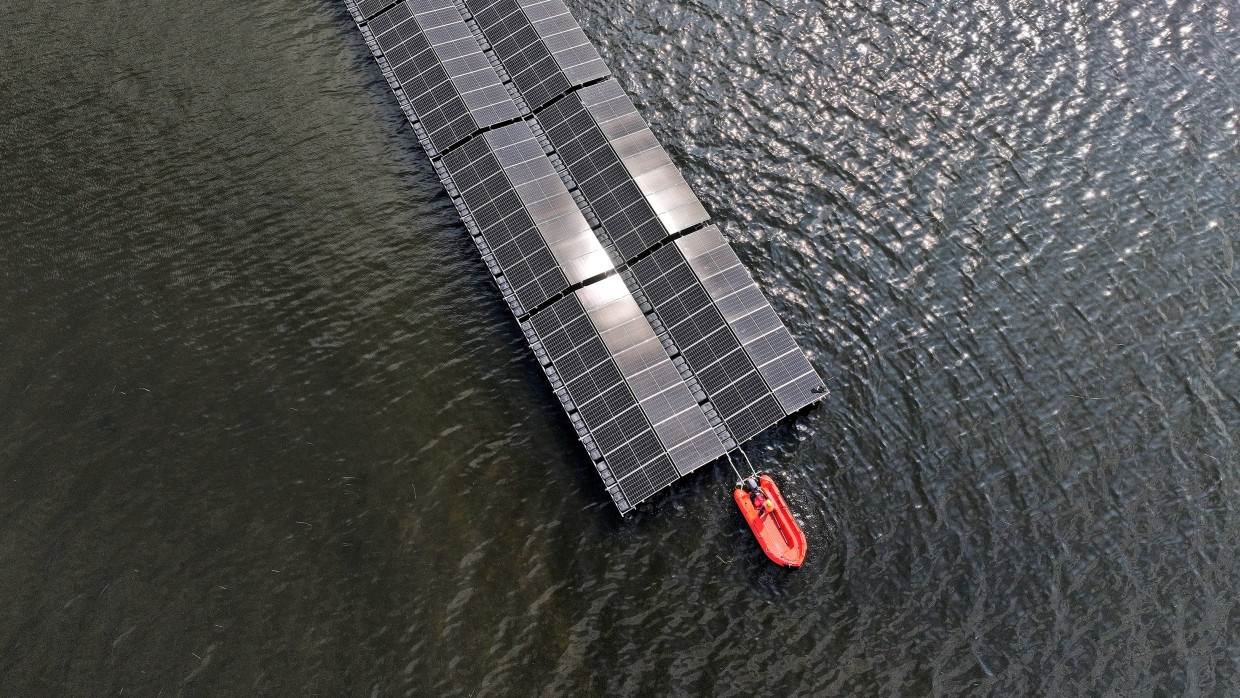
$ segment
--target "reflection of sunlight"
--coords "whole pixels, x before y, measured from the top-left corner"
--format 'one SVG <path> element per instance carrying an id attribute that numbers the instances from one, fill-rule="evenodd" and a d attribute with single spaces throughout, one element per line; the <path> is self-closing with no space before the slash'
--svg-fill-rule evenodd
<path id="1" fill-rule="evenodd" d="M 622 279 L 616 274 L 584 287 L 577 293 L 587 311 L 601 309 L 625 297 L 630 297 L 630 294 Z"/>

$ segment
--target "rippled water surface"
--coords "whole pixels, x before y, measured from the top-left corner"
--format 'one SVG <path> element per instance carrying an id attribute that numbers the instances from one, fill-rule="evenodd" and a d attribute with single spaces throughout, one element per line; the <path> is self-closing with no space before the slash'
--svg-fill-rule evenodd
<path id="1" fill-rule="evenodd" d="M 722 464 L 700 471 L 627 521 L 618 517 L 342 5 L 330 1 L 6 3 L 0 70 L 0 695 L 611 695 L 1240 694 L 1240 137 L 1240 8 L 1233 2 L 1165 0 L 802 0 L 572 0 L 571 7 L 829 383 L 830 398 L 754 441 L 749 455 L 780 478 L 813 543 L 806 568 L 788 574 L 767 563 L 727 498 L 732 473 Z"/>

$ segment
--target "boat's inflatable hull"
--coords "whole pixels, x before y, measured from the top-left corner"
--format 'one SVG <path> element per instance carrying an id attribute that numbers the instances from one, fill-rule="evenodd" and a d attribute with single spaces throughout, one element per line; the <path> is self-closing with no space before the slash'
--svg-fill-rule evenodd
<path id="1" fill-rule="evenodd" d="M 804 560 L 807 547 L 804 533 L 793 517 L 790 510 L 779 489 L 769 475 L 763 474 L 759 478 L 760 486 L 775 505 L 774 510 L 762 517 L 753 506 L 750 495 L 738 485 L 734 491 L 734 500 L 766 555 L 777 564 L 792 568 L 800 567 Z"/>

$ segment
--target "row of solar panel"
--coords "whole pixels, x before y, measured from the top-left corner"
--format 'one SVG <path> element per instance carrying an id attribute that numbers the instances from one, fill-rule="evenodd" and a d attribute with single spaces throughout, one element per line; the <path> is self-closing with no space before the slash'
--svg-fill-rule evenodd
<path id="1" fill-rule="evenodd" d="M 575 91 L 539 113 L 537 119 L 569 172 L 600 220 L 603 231 L 620 258 L 627 262 L 671 235 L 707 221 L 709 216 L 621 88 L 614 80 L 607 80 Z"/>
<path id="2" fill-rule="evenodd" d="M 605 465 L 604 480 L 622 511 L 687 473 L 725 454 L 725 449 L 703 409 L 690 392 L 620 277 L 612 276 L 582 288 L 533 315 L 523 326 L 533 345 L 542 347 L 539 357 L 565 407 L 580 417 L 588 450 Z"/>
<path id="3" fill-rule="evenodd" d="M 708 215 L 617 83 L 607 78 L 607 69 L 559 0 L 412 0 L 395 4 L 346 0 L 398 96 L 404 97 L 423 143 L 510 303 L 621 511 L 817 398 L 820 380 L 723 238 L 712 225 L 649 252 L 668 237 L 705 222 Z M 506 76 L 516 87 L 518 104 L 503 80 Z M 624 273 L 596 280 L 621 266 Z M 489 45 L 502 69 L 483 50 Z M 527 124 L 520 115 L 538 109 Z M 549 153 L 563 165 L 558 173 Z"/>
<path id="4" fill-rule="evenodd" d="M 443 156 L 442 162 L 455 189 L 516 296 L 521 316 L 569 287 L 615 269 L 584 217 L 526 123 L 519 121 L 485 133 Z"/>
<path id="5" fill-rule="evenodd" d="M 408 98 L 436 152 L 440 153 L 483 128 L 519 118 L 521 113 L 452 1 L 417 1 L 396 4 L 370 20 L 367 27 L 390 67 L 397 85 Z"/>
<path id="6" fill-rule="evenodd" d="M 673 233 L 708 221 L 707 213 L 617 83 L 610 79 L 582 88 L 549 105 L 530 97 L 519 76 L 536 69 L 521 63 L 523 51 L 515 49 L 497 54 L 508 72 L 531 106 L 544 107 L 535 122 L 602 224 L 600 233 L 616 261 L 627 262 Z M 445 0 L 397 3 L 370 19 L 366 28 L 390 70 L 390 77 L 406 98 L 437 155 L 442 155 L 477 132 L 517 119 L 522 114 L 453 1 Z M 490 27 L 493 48 L 511 42 L 513 35 L 497 36 L 520 17 L 531 33 L 539 22 L 560 32 L 547 38 L 568 41 L 568 47 L 554 52 L 541 41 L 531 39 L 528 47 L 541 46 L 549 60 L 562 54 L 576 56 L 579 48 L 592 50 L 579 27 L 563 30 L 563 22 L 572 20 L 558 0 L 463 0 L 477 13 L 479 27 Z M 562 90 L 608 76 L 595 52 L 592 60 L 561 66 L 545 65 L 548 75 L 560 76 Z M 526 20 L 526 12 L 543 19 Z"/>

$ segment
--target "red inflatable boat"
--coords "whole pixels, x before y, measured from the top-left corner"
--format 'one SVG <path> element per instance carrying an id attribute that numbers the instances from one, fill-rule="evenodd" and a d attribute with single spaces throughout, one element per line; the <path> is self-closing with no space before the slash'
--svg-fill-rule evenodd
<path id="1" fill-rule="evenodd" d="M 774 505 L 774 509 L 765 514 L 760 514 L 753 505 L 751 495 L 738 484 L 734 491 L 734 500 L 765 553 L 771 560 L 780 565 L 793 568 L 800 567 L 804 560 L 807 547 L 804 533 L 793 517 L 787 503 L 782 496 L 779 489 L 769 475 L 761 474 L 758 484 Z"/>

